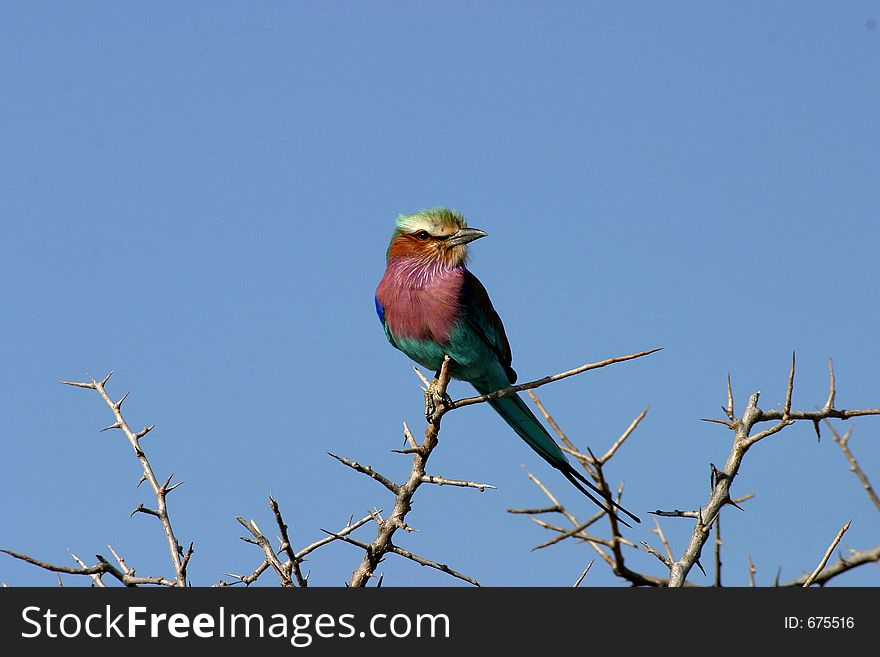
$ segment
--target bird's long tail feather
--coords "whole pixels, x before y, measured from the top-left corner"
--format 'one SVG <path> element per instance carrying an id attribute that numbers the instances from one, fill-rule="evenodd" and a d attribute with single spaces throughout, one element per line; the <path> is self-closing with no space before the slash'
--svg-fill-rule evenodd
<path id="1" fill-rule="evenodd" d="M 632 527 L 609 507 L 617 509 L 639 524 L 640 519 L 605 494 L 585 477 L 573 468 L 565 455 L 544 427 L 518 394 L 512 393 L 488 402 L 495 410 L 533 450 L 564 475 L 569 481 L 594 503 L 628 527 Z M 587 490 L 587 487 L 609 504 L 605 504 Z M 481 386 L 475 386 L 482 395 L 492 390 L 483 390 Z"/>

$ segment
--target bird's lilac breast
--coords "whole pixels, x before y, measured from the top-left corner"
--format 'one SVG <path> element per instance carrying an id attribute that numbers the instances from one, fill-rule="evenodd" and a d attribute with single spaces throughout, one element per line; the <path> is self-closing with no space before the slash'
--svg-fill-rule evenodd
<path id="1" fill-rule="evenodd" d="M 461 312 L 459 296 L 463 280 L 463 269 L 433 269 L 425 270 L 391 261 L 377 290 L 376 297 L 382 309 L 386 326 L 393 336 L 400 338 L 431 341 L 447 345 L 451 332 L 458 320 Z"/>

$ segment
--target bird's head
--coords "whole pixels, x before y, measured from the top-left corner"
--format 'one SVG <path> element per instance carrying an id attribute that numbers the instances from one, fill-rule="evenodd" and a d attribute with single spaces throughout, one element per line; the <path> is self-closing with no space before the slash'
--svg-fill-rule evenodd
<path id="1" fill-rule="evenodd" d="M 439 207 L 420 211 L 410 215 L 399 215 L 387 254 L 388 260 L 398 257 L 417 258 L 429 262 L 440 262 L 449 267 L 456 267 L 465 263 L 468 255 L 467 244 L 486 235 L 484 231 L 468 227 L 465 218 L 456 211 Z"/>

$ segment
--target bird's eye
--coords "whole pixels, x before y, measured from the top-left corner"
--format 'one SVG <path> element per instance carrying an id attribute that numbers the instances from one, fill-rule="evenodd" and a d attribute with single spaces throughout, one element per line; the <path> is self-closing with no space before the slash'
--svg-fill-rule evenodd
<path id="1" fill-rule="evenodd" d="M 421 240 L 425 240 L 429 238 L 430 234 L 426 231 L 425 230 L 421 230 L 414 234 L 416 235 L 414 236 Z"/>

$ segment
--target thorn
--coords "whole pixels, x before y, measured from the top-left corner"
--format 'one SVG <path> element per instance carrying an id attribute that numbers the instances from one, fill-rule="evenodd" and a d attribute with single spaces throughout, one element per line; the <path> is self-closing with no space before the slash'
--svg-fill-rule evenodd
<path id="1" fill-rule="evenodd" d="M 116 411 L 120 410 L 124 402 L 128 397 L 130 393 L 131 392 L 126 392 L 120 400 L 114 404 L 114 407 Z"/>
<path id="2" fill-rule="evenodd" d="M 733 428 L 733 424 L 734 423 L 718 419 L 706 418 L 700 418 L 700 421 L 712 423 L 720 424 L 732 429 Z M 723 408 L 722 406 L 722 410 L 726 410 Z"/>
<path id="3" fill-rule="evenodd" d="M 789 375 L 782 420 L 784 421 L 788 420 L 790 416 L 792 397 L 793 387 L 795 372 L 795 353 L 793 350 L 792 354 L 791 367 Z"/>
<path id="4" fill-rule="evenodd" d="M 144 511 L 144 507 L 143 503 L 141 503 L 131 512 L 130 517 L 130 518 L 134 516 L 136 513 Z"/>
<path id="5" fill-rule="evenodd" d="M 173 477 L 174 473 L 172 472 L 165 481 L 160 488 L 160 492 L 161 491 L 167 492 L 167 487 L 170 483 Z"/>
<path id="6" fill-rule="evenodd" d="M 742 511 L 744 511 L 745 510 L 734 501 L 732 499 L 728 498 L 727 503 Z"/>
<path id="7" fill-rule="evenodd" d="M 834 407 L 836 391 L 836 386 L 835 377 L 832 358 L 828 358 L 829 378 L 829 394 L 825 406 L 828 410 Z"/>
<path id="8" fill-rule="evenodd" d="M 105 386 L 113 374 L 114 372 L 112 369 L 100 383 L 100 386 L 103 387 Z"/>
<path id="9" fill-rule="evenodd" d="M 734 406 L 734 402 L 732 390 L 731 379 L 731 374 L 728 370 L 727 377 L 727 391 L 728 403 L 725 411 L 731 421 L 733 421 L 735 417 Z"/>
<path id="10" fill-rule="evenodd" d="M 185 483 L 185 481 L 180 481 L 169 487 L 164 491 L 166 495 Z"/>
<path id="11" fill-rule="evenodd" d="M 813 424 L 815 432 L 817 436 L 817 442 L 821 442 L 821 436 L 819 422 L 818 420 L 813 420 Z"/>
<path id="12" fill-rule="evenodd" d="M 140 485 L 146 481 L 147 479 L 146 475 L 142 474 L 136 486 L 136 489 L 140 487 Z"/>
<path id="13" fill-rule="evenodd" d="M 695 563 L 699 568 L 703 574 L 705 576 L 706 576 L 706 572 L 700 562 L 698 558 Z"/>
<path id="14" fill-rule="evenodd" d="M 87 383 L 83 382 L 79 382 L 67 381 L 63 380 L 58 383 L 75 387 L 79 387 L 89 389 L 95 389 L 95 385 L 90 382 Z"/>
<path id="15" fill-rule="evenodd" d="M 104 428 L 99 430 L 99 432 L 102 432 L 115 429 L 121 429 L 122 427 L 121 423 L 117 422 Z"/>
<path id="16" fill-rule="evenodd" d="M 430 387 L 430 383 L 427 379 L 418 368 L 414 365 L 412 365 L 412 368 L 417 375 L 426 387 Z"/>
<path id="17" fill-rule="evenodd" d="M 139 439 L 143 437 L 152 430 L 155 426 L 153 423 L 152 425 L 146 426 L 135 434 L 136 439 Z"/>

